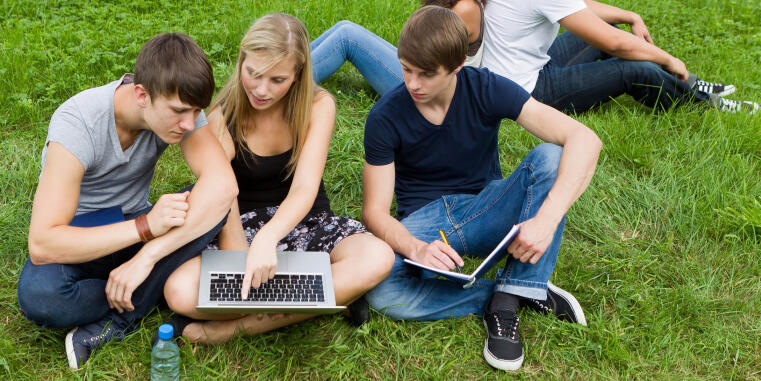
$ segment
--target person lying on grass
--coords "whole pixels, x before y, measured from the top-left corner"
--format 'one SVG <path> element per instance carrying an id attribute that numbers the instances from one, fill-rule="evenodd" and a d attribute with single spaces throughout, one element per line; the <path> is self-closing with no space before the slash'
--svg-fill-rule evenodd
<path id="1" fill-rule="evenodd" d="M 40 327 L 51 328 L 76 327 L 64 339 L 69 366 L 76 369 L 82 366 L 96 349 L 113 339 L 122 339 L 158 303 L 168 276 L 188 259 L 198 255 L 219 231 L 237 193 L 233 171 L 202 110 L 209 105 L 214 91 L 214 79 L 211 67 L 200 47 L 188 36 L 176 33 L 157 35 L 143 46 L 136 60 L 135 72 L 103 86 L 83 91 L 63 103 L 52 116 L 42 154 L 42 170 L 33 203 L 28 242 L 30 256 L 20 274 L 18 285 L 19 305 L 26 317 Z M 163 194 L 153 206 L 149 202 L 149 188 L 157 161 L 168 144 L 179 144 L 186 162 L 197 179 L 195 185 L 176 194 Z"/>
<path id="2" fill-rule="evenodd" d="M 625 93 L 644 105 L 664 110 L 673 106 L 695 103 L 713 106 L 722 111 L 731 112 L 743 110 L 753 113 L 759 108 L 755 102 L 730 100 L 722 97 L 734 91 L 734 86 L 702 81 L 689 72 L 682 61 L 656 46 L 642 18 L 636 13 L 591 0 L 539 0 L 528 2 L 519 2 L 508 0 L 490 0 L 485 12 L 485 33 L 482 66 L 515 81 L 539 101 L 564 111 L 583 112 Z M 629 24 L 632 34 L 617 28 L 612 24 Z M 568 31 L 558 35 L 560 25 Z"/>
<path id="3" fill-rule="evenodd" d="M 315 86 L 312 79 L 307 30 L 297 18 L 284 14 L 270 14 L 256 20 L 243 38 L 235 72 L 215 100 L 209 115 L 210 124 L 219 138 L 235 173 L 240 192 L 215 245 L 221 249 L 248 250 L 241 297 L 245 300 L 251 286 L 256 288 L 274 277 L 277 266 L 276 250 L 297 251 L 321 251 L 330 253 L 337 305 L 349 305 L 350 321 L 359 326 L 368 318 L 368 304 L 361 296 L 387 276 L 395 257 L 387 244 L 369 234 L 362 224 L 349 218 L 335 216 L 331 210 L 322 179 L 335 119 L 335 102 L 328 92 Z M 295 314 L 275 319 L 262 319 L 261 314 L 240 315 L 200 313 L 196 309 L 201 259 L 197 257 L 183 264 L 167 281 L 164 294 L 171 309 L 178 313 L 170 321 L 177 335 L 184 334 L 191 342 L 214 343 L 226 341 L 239 333 L 257 334 L 305 320 L 312 316 Z"/>
<path id="4" fill-rule="evenodd" d="M 522 366 L 523 354 L 518 329 L 518 306 L 522 305 L 585 325 L 584 311 L 573 295 L 548 282 L 557 262 L 567 211 L 588 185 L 594 172 L 602 143 L 590 129 L 558 111 L 535 100 L 517 84 L 486 69 L 464 67 L 468 43 L 467 27 L 456 14 L 442 7 L 426 6 L 415 12 L 404 25 L 400 36 L 398 53 L 405 81 L 381 97 L 367 117 L 364 142 L 365 149 L 363 219 L 372 233 L 386 241 L 397 254 L 390 276 L 365 295 L 372 307 L 392 318 L 406 320 L 437 320 L 474 314 L 481 315 L 488 334 L 483 354 L 488 363 L 499 369 L 514 370 Z M 520 233 L 507 248 L 511 255 L 495 281 L 480 279 L 470 288 L 405 263 L 404 257 L 434 268 L 449 270 L 464 264 L 461 255 L 481 257 L 489 253 L 515 224 L 520 224 Z M 532 134 L 548 143 L 537 146 L 528 154 L 509 177 L 503 179 L 498 155 L 497 140 L 500 123 L 505 118 L 512 119 Z M 397 220 L 389 214 L 395 192 L 397 203 Z M 438 239 L 441 228 L 451 247 Z"/>
<path id="5" fill-rule="evenodd" d="M 538 100 L 565 112 L 584 112 L 625 93 L 646 105 L 663 109 L 691 101 L 716 107 L 722 111 L 732 112 L 746 110 L 752 113 L 759 107 L 755 102 L 730 100 L 723 97 L 735 91 L 735 86 L 703 81 L 688 72 L 683 62 L 654 45 L 646 26 L 638 14 L 589 0 L 546 1 L 535 3 L 487 0 L 420 0 L 425 5 L 436 5 L 450 8 L 465 22 L 469 35 L 467 66 L 485 67 L 520 84 Z M 318 83 L 324 81 L 347 61 L 353 64 L 378 94 L 382 95 L 402 81 L 401 66 L 397 63 L 395 47 L 366 29 L 348 21 L 340 21 L 312 42 L 314 78 Z M 608 24 L 624 23 L 632 25 L 633 35 Z M 560 24 L 570 30 L 556 37 Z"/>

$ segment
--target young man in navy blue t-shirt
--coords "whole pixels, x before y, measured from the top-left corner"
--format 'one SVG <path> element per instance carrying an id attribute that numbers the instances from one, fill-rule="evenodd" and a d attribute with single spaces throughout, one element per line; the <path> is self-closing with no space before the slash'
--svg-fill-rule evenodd
<path id="1" fill-rule="evenodd" d="M 373 307 L 395 319 L 432 320 L 482 313 L 487 332 L 484 355 L 488 363 L 500 369 L 514 370 L 522 366 L 523 356 L 518 334 L 518 306 L 525 305 L 586 325 L 583 310 L 572 295 L 548 282 L 556 263 L 567 210 L 586 188 L 595 170 L 601 142 L 590 129 L 550 107 L 536 101 L 518 85 L 485 69 L 462 68 L 467 50 L 467 29 L 458 16 L 444 8 L 429 6 L 414 12 L 401 32 L 398 51 L 405 82 L 383 96 L 370 112 L 366 122 L 363 219 L 369 229 L 392 246 L 398 256 L 389 277 L 366 296 Z M 403 262 L 404 257 L 434 268 L 451 269 L 464 264 L 460 255 L 484 256 L 492 250 L 514 224 L 521 224 L 520 233 L 507 249 L 512 255 L 495 281 L 481 279 L 472 288 L 464 289 L 460 283 L 438 278 Z M 503 118 L 512 119 L 536 136 L 549 143 L 534 148 L 507 179 L 502 178 L 497 149 L 498 129 Z M 389 214 L 394 192 L 397 197 L 397 220 Z M 439 240 L 439 229 L 443 230 L 451 247 Z"/>

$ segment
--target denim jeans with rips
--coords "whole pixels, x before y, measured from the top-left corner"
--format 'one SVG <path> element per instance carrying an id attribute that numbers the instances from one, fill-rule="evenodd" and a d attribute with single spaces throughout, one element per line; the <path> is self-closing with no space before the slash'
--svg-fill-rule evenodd
<path id="1" fill-rule="evenodd" d="M 506 234 L 512 226 L 535 216 L 556 180 L 562 148 L 552 144 L 542 144 L 533 149 L 508 178 L 491 181 L 479 194 L 456 194 L 446 195 L 417 210 L 405 218 L 401 222 L 413 236 L 425 242 L 431 242 L 439 238 L 439 229 L 443 230 L 453 248 L 463 256 L 482 257 L 488 254 Z M 480 279 L 471 288 L 465 289 L 462 284 L 451 280 L 438 278 L 432 273 L 404 263 L 404 257 L 398 254 L 389 276 L 366 295 L 368 302 L 376 309 L 392 318 L 407 320 L 434 320 L 483 313 L 484 307 L 495 291 L 503 292 L 523 297 L 545 300 L 548 281 L 555 267 L 565 222 L 565 216 L 555 231 L 553 240 L 537 264 L 522 263 L 508 255 L 505 267 L 499 271 L 496 280 Z"/>

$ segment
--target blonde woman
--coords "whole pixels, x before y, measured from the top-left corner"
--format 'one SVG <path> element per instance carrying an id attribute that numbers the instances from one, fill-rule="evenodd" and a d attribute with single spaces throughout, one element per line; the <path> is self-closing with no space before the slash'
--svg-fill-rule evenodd
<path id="1" fill-rule="evenodd" d="M 248 250 L 242 294 L 246 297 L 250 286 L 257 287 L 274 276 L 277 265 L 276 250 L 326 251 L 330 253 L 337 305 L 346 305 L 356 300 L 349 308 L 351 322 L 360 324 L 367 319 L 367 304 L 361 296 L 387 276 L 395 258 L 389 246 L 369 233 L 360 222 L 335 215 L 331 211 L 322 178 L 335 118 L 335 102 L 328 92 L 313 84 L 308 35 L 303 24 L 295 17 L 284 14 L 269 14 L 257 20 L 243 38 L 235 71 L 215 100 L 209 114 L 209 120 L 231 162 L 239 187 L 239 195 L 219 236 L 218 245 L 220 249 Z M 272 315 L 265 319 L 261 314 L 245 315 L 225 315 L 201 313 L 195 310 L 200 268 L 200 256 L 187 262 L 170 276 L 164 290 L 169 306 L 176 312 L 191 319 L 176 316 L 171 320 L 176 332 L 195 342 L 212 343 L 225 341 L 239 333 L 257 334 L 307 319 L 308 315 Z"/>

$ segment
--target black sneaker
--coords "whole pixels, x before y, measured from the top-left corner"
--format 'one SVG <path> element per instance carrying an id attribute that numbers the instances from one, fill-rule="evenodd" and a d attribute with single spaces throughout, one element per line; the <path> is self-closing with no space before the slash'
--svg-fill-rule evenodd
<path id="1" fill-rule="evenodd" d="M 693 90 L 701 91 L 706 93 L 715 94 L 720 96 L 724 96 L 728 95 L 732 93 L 736 90 L 734 85 L 728 84 L 714 83 L 701 80 L 698 78 L 693 86 Z"/>
<path id="2" fill-rule="evenodd" d="M 349 323 L 353 326 L 358 327 L 369 321 L 369 306 L 364 296 L 361 296 L 360 298 L 351 303 L 348 307 L 348 314 L 346 317 Z"/>
<path id="3" fill-rule="evenodd" d="M 517 370 L 521 367 L 524 358 L 518 330 L 519 317 L 516 312 L 507 310 L 501 310 L 491 311 L 488 309 L 484 312 L 483 320 L 487 333 L 483 354 L 486 361 L 493 367 L 503 370 Z"/>
<path id="4" fill-rule="evenodd" d="M 65 338 L 65 348 L 68 361 L 70 367 L 75 370 L 79 369 L 89 358 L 96 349 L 100 348 L 112 339 L 123 339 L 123 331 L 117 330 L 109 320 L 104 322 L 98 322 L 89 324 L 75 328 L 68 333 Z"/>
<path id="5" fill-rule="evenodd" d="M 521 298 L 521 306 L 527 307 L 541 313 L 552 313 L 562 320 L 568 321 L 586 326 L 587 324 L 583 310 L 577 300 L 573 295 L 549 282 L 548 283 L 547 299 L 543 301 L 527 298 Z"/>

